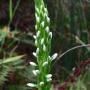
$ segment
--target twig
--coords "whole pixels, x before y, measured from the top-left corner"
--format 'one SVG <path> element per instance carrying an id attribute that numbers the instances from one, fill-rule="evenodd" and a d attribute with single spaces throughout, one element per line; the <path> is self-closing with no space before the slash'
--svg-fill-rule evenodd
<path id="1" fill-rule="evenodd" d="M 54 64 L 59 60 L 65 55 L 69 52 L 79 48 L 85 47 L 89 47 L 90 45 L 90 44 L 85 44 L 87 45 L 79 45 L 72 48 L 66 51 L 59 56 L 57 58 L 55 62 L 54 63 Z"/>

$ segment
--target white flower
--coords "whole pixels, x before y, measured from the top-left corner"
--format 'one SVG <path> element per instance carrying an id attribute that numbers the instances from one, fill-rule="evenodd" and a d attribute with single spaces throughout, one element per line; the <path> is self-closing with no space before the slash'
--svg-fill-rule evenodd
<path id="1" fill-rule="evenodd" d="M 35 17 L 37 17 L 37 13 L 35 13 Z"/>
<path id="2" fill-rule="evenodd" d="M 37 32 L 37 37 L 41 36 L 40 35 L 40 31 Z"/>
<path id="3" fill-rule="evenodd" d="M 49 35 L 52 39 L 52 32 L 49 32 Z"/>
<path id="4" fill-rule="evenodd" d="M 58 55 L 56 52 L 55 54 L 53 54 L 51 58 L 52 58 L 52 60 L 56 59 Z"/>
<path id="5" fill-rule="evenodd" d="M 37 30 L 37 25 L 35 25 L 35 29 Z"/>
<path id="6" fill-rule="evenodd" d="M 34 70 L 32 71 L 35 76 L 36 76 L 41 72 L 38 70 Z"/>
<path id="7" fill-rule="evenodd" d="M 29 62 L 31 66 L 32 65 L 33 66 L 37 66 L 37 64 L 33 62 Z"/>
<path id="8" fill-rule="evenodd" d="M 38 17 L 37 15 L 36 20 L 39 24 L 40 20 L 39 15 Z"/>
<path id="9" fill-rule="evenodd" d="M 47 17 L 47 22 L 50 23 L 50 19 L 51 18 Z"/>
<path id="10" fill-rule="evenodd" d="M 36 39 L 36 37 L 37 36 L 33 35 L 33 38 Z"/>
<path id="11" fill-rule="evenodd" d="M 43 50 L 46 51 L 46 47 L 47 46 L 43 45 Z"/>
<path id="12" fill-rule="evenodd" d="M 40 86 L 44 85 L 44 82 L 40 82 Z"/>
<path id="13" fill-rule="evenodd" d="M 49 12 L 47 10 L 47 8 L 44 8 L 45 13 Z"/>
<path id="14" fill-rule="evenodd" d="M 42 27 L 44 27 L 45 23 L 44 24 L 44 20 L 41 24 Z"/>
<path id="15" fill-rule="evenodd" d="M 32 83 L 28 83 L 27 86 L 34 87 L 38 86 L 37 85 Z"/>
<path id="16" fill-rule="evenodd" d="M 36 8 L 37 13 L 39 13 L 39 10 L 36 6 L 35 10 Z"/>
<path id="17" fill-rule="evenodd" d="M 35 52 L 31 53 L 34 54 L 32 55 L 36 57 L 37 56 Z"/>
<path id="18" fill-rule="evenodd" d="M 44 62 L 42 66 L 44 66 L 48 65 L 48 64 L 47 60 L 46 62 Z"/>
<path id="19" fill-rule="evenodd" d="M 49 58 L 50 59 L 51 59 L 50 55 Z"/>
<path id="20" fill-rule="evenodd" d="M 40 20 L 40 19 L 38 15 L 37 14 L 36 12 L 35 14 L 36 20 L 39 24 Z"/>
<path id="21" fill-rule="evenodd" d="M 72 70 L 75 71 L 75 67 L 73 67 Z"/>
<path id="22" fill-rule="evenodd" d="M 37 40 L 35 40 L 35 44 L 37 47 Z"/>
<path id="23" fill-rule="evenodd" d="M 39 52 L 39 48 L 37 48 L 36 53 L 37 55 Z"/>
<path id="24" fill-rule="evenodd" d="M 49 33 L 49 27 L 47 26 L 45 30 L 46 30 L 47 33 Z"/>
<path id="25" fill-rule="evenodd" d="M 44 38 L 42 38 L 41 41 L 41 46 L 44 42 Z"/>
<path id="26" fill-rule="evenodd" d="M 52 78 L 48 78 L 47 81 L 48 82 L 52 81 Z"/>
<path id="27" fill-rule="evenodd" d="M 53 81 L 52 80 L 52 74 L 48 74 L 47 76 L 46 74 L 46 78 L 47 82 Z"/>
<path id="28" fill-rule="evenodd" d="M 48 79 L 52 77 L 52 74 L 47 74 L 49 75 L 46 75 L 47 80 Z"/>

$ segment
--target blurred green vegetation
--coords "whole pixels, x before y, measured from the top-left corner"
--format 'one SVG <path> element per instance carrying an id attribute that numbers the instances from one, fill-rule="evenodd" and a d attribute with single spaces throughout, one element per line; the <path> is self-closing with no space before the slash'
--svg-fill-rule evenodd
<path id="1" fill-rule="evenodd" d="M 12 72 L 16 73 L 14 74 L 16 77 L 16 79 L 14 79 L 15 83 L 19 83 L 18 85 L 16 84 L 15 85 L 11 83 L 12 82 L 8 79 L 6 80 L 5 78 L 2 80 L 7 81 L 1 86 L 0 90 L 23 90 L 27 90 L 27 88 L 25 84 L 26 83 L 30 81 L 35 81 L 35 80 L 30 80 L 34 77 L 31 74 L 31 72 L 32 68 L 28 66 L 29 61 L 35 61 L 35 59 L 32 55 L 32 52 L 35 51 L 36 47 L 34 45 L 34 41 L 33 36 L 35 33 L 34 24 L 35 26 L 34 8 L 34 4 L 33 0 L 21 0 L 19 4 L 17 3 L 13 1 L 13 4 L 11 1 L 11 5 L 9 8 L 9 0 L 3 0 L 1 1 L 0 2 L 0 6 L 2 6 L 5 8 L 0 8 L 0 59 L 1 59 L 14 56 L 22 55 L 26 55 L 23 63 L 19 63 L 21 67 L 17 66 L 17 64 L 14 68 L 14 72 L 12 69 Z M 50 18 L 51 18 L 51 31 L 53 32 L 52 49 L 52 54 L 55 52 L 59 53 L 59 55 L 60 55 L 67 50 L 73 47 L 80 45 L 85 45 L 90 43 L 90 4 L 89 0 L 44 0 L 48 9 Z M 79 48 L 72 51 L 71 51 L 58 60 L 56 62 L 52 68 L 53 77 L 53 81 L 54 79 L 60 82 L 60 83 L 64 81 L 72 71 L 73 68 L 79 65 L 80 61 L 85 60 L 87 60 L 90 56 L 90 48 L 82 47 L 84 48 Z M 5 77 L 11 76 L 6 73 L 10 70 L 7 68 L 11 68 L 11 65 L 5 65 L 3 69 L 5 69 L 4 70 L 0 69 L 0 74 L 5 70 Z M 14 15 L 12 20 L 12 16 L 13 12 L 11 6 L 13 5 L 14 10 L 16 5 L 17 8 Z M 85 77 L 89 79 L 84 79 L 87 80 L 83 83 L 89 82 L 90 84 L 90 78 L 89 77 Z M 7 88 L 3 89 L 3 88 L 5 84 Z M 74 89 L 73 85 L 70 90 L 74 90 L 73 87 Z M 10 28 L 10 31 L 7 31 L 8 27 Z M 90 70 L 86 70 L 88 71 L 85 73 L 88 75 L 87 73 Z M 16 66 L 20 69 L 18 70 L 17 68 L 16 70 Z M 26 87 L 22 87 L 23 84 Z M 6 30 L 5 29 L 4 31 L 5 27 L 7 27 Z M 89 68 L 90 68 L 90 66 L 86 66 Z M 77 82 L 81 81 L 79 80 L 79 78 Z M 87 89 L 88 90 L 90 89 L 90 87 Z M 90 85 L 86 84 L 88 85 L 87 87 Z M 18 8 L 17 5 L 17 4 L 18 4 Z M 24 70 L 25 72 L 22 71 Z"/>

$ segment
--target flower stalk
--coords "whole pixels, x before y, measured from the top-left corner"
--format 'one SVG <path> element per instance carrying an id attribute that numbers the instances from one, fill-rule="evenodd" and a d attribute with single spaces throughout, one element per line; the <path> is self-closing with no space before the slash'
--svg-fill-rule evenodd
<path id="1" fill-rule="evenodd" d="M 47 8 L 46 8 L 44 3 L 43 0 L 35 0 L 35 10 L 36 24 L 35 28 L 36 30 L 36 35 L 35 44 L 37 48 L 36 53 L 37 62 L 38 66 L 38 70 L 40 71 L 38 75 L 37 76 L 37 86 L 38 90 L 50 90 L 51 86 L 51 79 L 52 81 L 51 77 L 49 77 L 47 78 L 48 75 L 52 75 L 48 73 L 50 73 L 51 58 L 49 58 L 49 56 L 51 49 L 51 38 L 52 38 L 51 34 L 52 34 L 49 30 L 50 22 L 50 18 L 48 16 L 48 12 Z"/>
<path id="2" fill-rule="evenodd" d="M 50 74 L 50 68 L 51 66 L 52 58 L 51 56 L 50 58 L 51 46 L 52 32 L 51 33 L 49 29 L 50 25 L 50 18 L 48 16 L 48 12 L 47 8 L 46 8 L 43 0 L 35 0 L 35 11 L 36 23 L 35 27 L 36 31 L 36 35 L 33 36 L 35 40 L 35 44 L 37 48 L 35 53 L 34 51 L 33 54 L 37 59 L 37 64 L 30 62 L 30 64 L 36 67 L 36 70 L 33 70 L 33 74 L 35 75 L 37 79 L 37 83 L 33 84 L 35 83 L 29 83 L 26 85 L 33 87 L 35 87 L 39 90 L 50 90 L 51 86 L 52 76 L 52 74 Z M 55 57 L 53 57 L 54 59 L 56 56 L 55 54 Z"/>

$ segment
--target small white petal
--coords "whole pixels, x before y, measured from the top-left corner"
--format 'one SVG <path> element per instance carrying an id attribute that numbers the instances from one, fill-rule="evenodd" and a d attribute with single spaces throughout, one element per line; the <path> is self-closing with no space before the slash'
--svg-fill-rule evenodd
<path id="1" fill-rule="evenodd" d="M 37 74 L 35 70 L 32 71 L 35 76 L 37 76 Z"/>
<path id="2" fill-rule="evenodd" d="M 38 70 L 34 70 L 32 71 L 35 76 L 36 76 L 41 72 Z"/>
<path id="3" fill-rule="evenodd" d="M 47 17 L 47 22 L 50 23 L 50 19 L 51 18 Z"/>
<path id="4" fill-rule="evenodd" d="M 44 85 L 44 82 L 40 82 L 40 86 Z"/>
<path id="5" fill-rule="evenodd" d="M 37 85 L 32 83 L 28 83 L 27 86 L 34 87 L 38 86 Z"/>
<path id="6" fill-rule="evenodd" d="M 47 81 L 48 82 L 52 81 L 52 78 L 48 78 Z"/>
<path id="7" fill-rule="evenodd" d="M 47 26 L 45 30 L 46 30 L 47 33 L 49 33 L 49 27 Z"/>
<path id="8" fill-rule="evenodd" d="M 40 20 L 40 19 L 37 15 L 36 20 L 39 24 Z"/>
<path id="9" fill-rule="evenodd" d="M 43 45 L 43 50 L 46 51 L 46 47 L 47 46 Z"/>
<path id="10" fill-rule="evenodd" d="M 44 20 L 41 24 L 42 27 L 44 27 L 45 23 L 44 24 Z"/>
<path id="11" fill-rule="evenodd" d="M 33 35 L 33 38 L 36 39 L 36 37 L 37 36 Z"/>
<path id="12" fill-rule="evenodd" d="M 37 13 L 35 13 L 35 17 L 37 17 Z"/>
<path id="13" fill-rule="evenodd" d="M 47 13 L 47 8 L 44 8 L 45 13 Z"/>
<path id="14" fill-rule="evenodd" d="M 37 56 L 35 52 L 33 52 L 33 56 L 37 57 L 35 56 Z"/>
<path id="15" fill-rule="evenodd" d="M 38 15 L 36 14 L 38 13 L 35 13 L 36 21 L 39 22 L 40 22 L 40 19 Z"/>
<path id="16" fill-rule="evenodd" d="M 39 10 L 36 6 L 36 10 L 39 14 Z"/>
<path id="17" fill-rule="evenodd" d="M 44 38 L 42 38 L 41 41 L 41 45 L 44 44 Z"/>
<path id="18" fill-rule="evenodd" d="M 35 25 L 35 29 L 37 30 L 37 25 Z"/>
<path id="19" fill-rule="evenodd" d="M 33 66 L 37 66 L 37 64 L 33 62 L 29 62 L 31 66 L 32 65 Z"/>
<path id="20" fill-rule="evenodd" d="M 38 70 L 35 71 L 39 74 L 41 72 Z"/>
<path id="21" fill-rule="evenodd" d="M 39 24 L 40 20 L 39 16 L 35 13 L 36 20 Z"/>
<path id="22" fill-rule="evenodd" d="M 47 60 L 46 62 L 44 62 L 42 66 L 44 66 L 48 65 L 48 64 Z"/>
<path id="23" fill-rule="evenodd" d="M 36 53 L 37 55 L 39 52 L 39 48 L 37 48 Z"/>
<path id="24" fill-rule="evenodd" d="M 53 56 L 52 54 L 52 60 L 56 59 L 58 55 L 56 52 Z"/>
<path id="25" fill-rule="evenodd" d="M 37 37 L 41 36 L 40 35 L 40 31 L 37 32 Z"/>
<path id="26" fill-rule="evenodd" d="M 48 58 L 51 59 L 50 55 Z"/>
<path id="27" fill-rule="evenodd" d="M 49 33 L 49 34 L 52 39 L 52 32 Z"/>
<path id="28" fill-rule="evenodd" d="M 37 40 L 35 40 L 35 44 L 37 47 Z"/>
<path id="29" fill-rule="evenodd" d="M 73 67 L 72 70 L 75 71 L 75 67 Z"/>
<path id="30" fill-rule="evenodd" d="M 48 79 L 52 77 L 52 74 L 47 74 L 49 75 L 46 75 L 47 80 Z"/>

